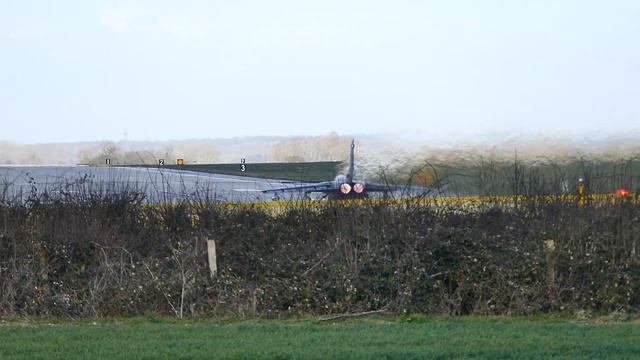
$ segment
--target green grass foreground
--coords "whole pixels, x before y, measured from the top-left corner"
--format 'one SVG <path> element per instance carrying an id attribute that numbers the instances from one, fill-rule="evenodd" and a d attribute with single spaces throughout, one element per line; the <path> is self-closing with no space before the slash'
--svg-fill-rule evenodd
<path id="1" fill-rule="evenodd" d="M 412 359 L 435 358 L 605 358 L 640 358 L 640 324 L 634 322 L 618 323 L 580 323 L 566 320 L 514 318 L 482 318 L 428 319 L 419 317 L 417 321 L 410 322 L 394 319 L 380 318 L 330 322 L 262 320 L 225 323 L 199 321 L 177 321 L 150 319 L 129 319 L 124 321 L 72 322 L 51 323 L 7 322 L 0 325 L 0 359 L 24 358 L 35 359 L 114 358 L 126 359 L 191 358 L 238 359 Z"/>

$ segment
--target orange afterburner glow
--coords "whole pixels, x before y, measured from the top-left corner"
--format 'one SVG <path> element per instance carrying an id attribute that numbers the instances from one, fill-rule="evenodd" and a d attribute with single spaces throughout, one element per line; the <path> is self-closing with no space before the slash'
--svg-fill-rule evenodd
<path id="1" fill-rule="evenodd" d="M 347 194 L 351 191 L 351 187 L 348 183 L 344 183 L 340 185 L 340 192 L 346 195 Z"/>
<path id="2" fill-rule="evenodd" d="M 630 191 L 628 189 L 624 188 L 619 188 L 615 191 L 615 195 L 619 197 L 625 197 L 630 195 Z"/>

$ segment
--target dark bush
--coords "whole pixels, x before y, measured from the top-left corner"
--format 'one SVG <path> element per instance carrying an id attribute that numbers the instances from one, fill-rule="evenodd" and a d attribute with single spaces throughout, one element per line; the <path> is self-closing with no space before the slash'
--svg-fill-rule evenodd
<path id="1" fill-rule="evenodd" d="M 283 209 L 216 205 L 143 205 L 133 193 L 130 198 L 90 198 L 79 201 L 33 201 L 24 205 L 0 205 L 0 315 L 106 316 L 146 314 L 264 316 L 337 313 L 385 309 L 396 313 L 421 312 L 444 314 L 527 314 L 541 312 L 571 312 L 581 309 L 606 312 L 617 310 L 636 311 L 640 302 L 640 260 L 637 250 L 640 228 L 640 207 L 631 203 L 599 203 L 582 206 L 569 202 L 534 202 L 515 205 L 430 205 L 422 203 L 399 205 L 362 204 L 354 205 L 336 204 L 287 207 Z M 207 263 L 206 239 L 217 241 L 218 275 L 211 277 Z"/>

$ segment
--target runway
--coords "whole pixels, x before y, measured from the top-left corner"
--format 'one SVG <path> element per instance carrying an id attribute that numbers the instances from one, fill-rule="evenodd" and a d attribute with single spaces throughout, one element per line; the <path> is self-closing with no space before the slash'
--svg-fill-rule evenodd
<path id="1" fill-rule="evenodd" d="M 284 187 L 292 185 L 289 181 L 236 176 L 158 168 L 73 166 L 0 166 L 0 200 L 23 201 L 36 194 L 40 195 L 45 194 L 54 198 L 64 196 L 99 194 L 109 194 L 131 192 L 143 193 L 145 203 L 193 201 L 220 202 L 252 202 L 270 200 L 272 196 L 263 194 L 260 190 Z M 300 194 L 291 194 L 292 198 Z"/>

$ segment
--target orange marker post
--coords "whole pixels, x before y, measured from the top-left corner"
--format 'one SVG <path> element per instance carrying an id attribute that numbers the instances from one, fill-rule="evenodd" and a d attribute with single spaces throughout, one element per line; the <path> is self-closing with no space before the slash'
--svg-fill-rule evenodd
<path id="1" fill-rule="evenodd" d="M 578 194 L 578 202 L 579 206 L 584 206 L 584 205 L 586 202 L 585 187 L 583 179 L 579 179 L 577 190 Z"/>

